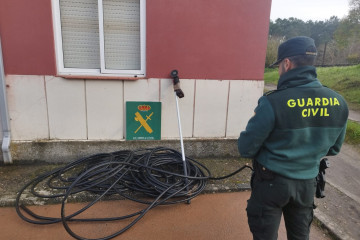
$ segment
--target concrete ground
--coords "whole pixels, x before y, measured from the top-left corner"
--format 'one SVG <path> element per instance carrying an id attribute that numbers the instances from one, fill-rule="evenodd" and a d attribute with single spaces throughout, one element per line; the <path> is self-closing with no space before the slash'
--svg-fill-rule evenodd
<path id="1" fill-rule="evenodd" d="M 328 157 L 330 166 L 326 171 L 326 175 L 325 198 L 321 199 L 314 199 L 318 207 L 315 211 L 315 217 L 330 229 L 336 235 L 338 239 L 351 240 L 355 240 L 360 239 L 360 167 L 360 146 L 353 146 L 345 144 L 342 148 L 340 153 L 336 156 Z"/>
<path id="2" fill-rule="evenodd" d="M 238 192 L 207 194 L 202 194 L 192 200 L 190 204 L 181 204 L 157 207 L 148 212 L 140 221 L 127 231 L 114 239 L 125 240 L 143 239 L 150 240 L 182 240 L 186 239 L 193 240 L 212 240 L 227 239 L 225 240 L 253 239 L 248 227 L 245 208 L 246 202 L 250 195 L 249 191 Z M 0 239 L 8 240 L 15 239 L 19 240 L 23 239 L 32 240 L 50 239 L 55 240 L 73 239 L 66 231 L 61 223 L 50 225 L 34 225 L 21 220 L 16 213 L 14 207 L 2 207 L 0 210 L 0 222 L 1 230 Z M 90 238 L 98 238 L 103 237 L 119 230 L 126 223 L 112 222 L 113 223 L 93 224 L 78 223 L 69 225 L 75 233 L 83 237 Z M 111 216 L 123 214 L 130 211 L 136 211 L 141 205 L 125 200 L 102 202 L 94 206 L 93 211 L 102 216 Z M 54 217 L 59 216 L 60 209 L 60 205 L 45 205 L 43 206 L 30 207 L 32 211 Z M 328 240 L 332 239 L 319 228 L 313 224 L 311 230 L 310 240 Z M 71 212 L 83 205 L 82 203 L 66 204 L 66 212 Z M 279 231 L 279 240 L 283 240 L 287 239 L 284 224 L 282 221 Z M 88 215 L 92 215 L 91 211 Z"/>

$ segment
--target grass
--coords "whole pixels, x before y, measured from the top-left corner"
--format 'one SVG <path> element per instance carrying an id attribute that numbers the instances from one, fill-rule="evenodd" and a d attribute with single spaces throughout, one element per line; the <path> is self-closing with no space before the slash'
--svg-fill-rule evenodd
<path id="1" fill-rule="evenodd" d="M 354 145 L 359 145 L 360 143 L 360 124 L 356 122 L 349 120 L 348 123 L 347 127 L 347 131 L 345 139 L 345 142 Z"/>
<path id="2" fill-rule="evenodd" d="M 279 79 L 278 70 L 277 68 L 265 68 L 264 77 L 265 84 L 268 84 L 277 85 L 278 79 Z"/>
<path id="3" fill-rule="evenodd" d="M 318 77 L 322 84 L 336 91 L 342 95 L 346 100 L 351 110 L 360 111 L 360 65 L 354 65 L 356 66 L 334 67 L 317 67 L 317 71 Z M 348 120 L 347 132 L 345 142 L 354 145 L 360 145 L 360 124 L 356 122 Z M 266 68 L 264 74 L 265 84 L 269 84 L 276 85 L 279 77 L 277 69 L 270 69 Z"/>
<path id="4" fill-rule="evenodd" d="M 333 89 L 342 95 L 346 100 L 350 108 L 357 111 L 360 111 L 360 65 L 353 65 L 355 66 L 335 67 L 318 67 L 317 70 L 318 78 L 322 84 L 328 87 Z M 266 68 L 264 75 L 265 84 L 271 84 L 276 85 L 279 77 L 277 69 L 270 69 Z"/>
<path id="5" fill-rule="evenodd" d="M 360 109 L 360 65 L 356 65 L 354 66 L 340 67 L 318 68 L 317 73 L 318 71 L 318 78 L 322 83 L 322 84 L 331 88 L 335 90 L 341 94 L 345 98 L 349 105 L 351 109 L 359 111 Z"/>

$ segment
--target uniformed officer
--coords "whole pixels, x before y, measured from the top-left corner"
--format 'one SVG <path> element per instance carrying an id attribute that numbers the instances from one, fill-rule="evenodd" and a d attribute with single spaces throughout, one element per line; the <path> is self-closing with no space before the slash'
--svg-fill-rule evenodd
<path id="1" fill-rule="evenodd" d="M 338 154 L 344 140 L 348 115 L 348 107 L 343 97 L 334 91 L 322 85 L 317 78 L 316 70 L 314 64 L 317 53 L 313 38 L 303 37 L 290 38 L 279 46 L 277 61 L 272 65 L 278 65 L 278 71 L 280 76 L 276 90 L 265 94 L 259 100 L 254 115 L 249 121 L 245 131 L 241 132 L 238 142 L 238 148 L 241 156 L 254 159 L 254 173 L 252 179 L 252 192 L 247 206 L 248 224 L 255 240 L 268 240 L 277 239 L 279 225 L 282 213 L 284 217 L 288 239 L 309 240 L 310 227 L 313 217 L 314 196 L 316 187 L 316 182 L 315 178 L 318 174 L 320 159 L 325 156 Z"/>

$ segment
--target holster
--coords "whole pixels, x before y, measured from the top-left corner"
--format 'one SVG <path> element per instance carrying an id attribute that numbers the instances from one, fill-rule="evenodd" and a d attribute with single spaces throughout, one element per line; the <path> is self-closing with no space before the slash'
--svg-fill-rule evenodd
<path id="1" fill-rule="evenodd" d="M 319 172 L 316 178 L 317 185 L 316 190 L 316 198 L 323 198 L 325 197 L 324 193 L 325 187 L 326 180 L 325 182 L 325 177 L 323 172 Z"/>
<path id="2" fill-rule="evenodd" d="M 276 174 L 272 171 L 268 169 L 261 164 L 259 163 L 255 160 L 253 160 L 253 171 L 250 182 L 251 188 L 253 188 L 253 183 L 255 178 L 258 181 L 271 180 L 275 178 Z"/>

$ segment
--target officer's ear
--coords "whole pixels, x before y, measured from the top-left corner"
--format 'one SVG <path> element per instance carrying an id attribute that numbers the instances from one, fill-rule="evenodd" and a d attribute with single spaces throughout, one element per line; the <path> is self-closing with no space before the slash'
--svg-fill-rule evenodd
<path id="1" fill-rule="evenodd" d="M 285 58 L 283 61 L 284 67 L 285 72 L 286 72 L 294 68 L 294 65 L 289 58 Z"/>

